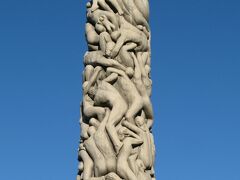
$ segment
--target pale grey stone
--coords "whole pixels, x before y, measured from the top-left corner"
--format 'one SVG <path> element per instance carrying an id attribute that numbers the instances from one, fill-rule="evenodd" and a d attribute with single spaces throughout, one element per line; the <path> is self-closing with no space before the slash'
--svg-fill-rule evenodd
<path id="1" fill-rule="evenodd" d="M 151 131 L 154 119 L 152 104 L 150 99 L 152 88 L 152 81 L 150 77 L 151 70 L 150 33 L 148 20 L 149 16 L 149 4 L 148 0 L 93 0 L 87 3 L 87 7 L 86 38 L 88 46 L 88 50 L 84 57 L 84 62 L 85 68 L 83 74 L 83 99 L 80 111 L 81 138 L 78 153 L 79 162 L 77 180 L 155 180 L 154 170 L 155 150 L 153 135 Z"/>

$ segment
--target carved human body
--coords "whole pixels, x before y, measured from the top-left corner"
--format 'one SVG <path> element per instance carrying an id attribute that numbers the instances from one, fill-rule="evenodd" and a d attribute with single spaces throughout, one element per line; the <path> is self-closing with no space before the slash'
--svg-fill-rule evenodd
<path id="1" fill-rule="evenodd" d="M 128 121 L 133 123 L 134 116 L 143 108 L 143 103 L 142 98 L 135 86 L 134 84 L 129 78 L 126 73 L 120 70 L 113 68 L 109 68 L 111 67 L 107 68 L 107 72 L 115 73 L 118 74 L 117 85 L 118 89 L 122 94 L 125 98 L 128 104 L 128 109 L 125 115 L 125 116 Z"/>
<path id="2" fill-rule="evenodd" d="M 119 17 L 120 25 L 120 29 L 112 33 L 111 36 L 114 41 L 116 41 L 116 44 L 113 50 L 112 51 L 111 56 L 112 58 L 116 57 L 123 45 L 128 42 L 132 42 L 138 45 L 137 46 L 134 50 L 137 51 L 147 51 L 149 47 L 148 44 L 148 40 L 145 34 L 140 30 L 139 29 L 128 22 L 122 17 Z"/>
<path id="3" fill-rule="evenodd" d="M 128 159 L 133 151 L 133 146 L 139 145 L 143 143 L 142 142 L 140 138 L 130 137 L 126 137 L 123 141 L 123 146 L 120 151 L 118 156 L 117 165 L 117 172 L 123 179 L 132 180 L 137 180 L 137 177 L 130 168 L 128 163 Z"/>
<path id="4" fill-rule="evenodd" d="M 146 125 L 144 127 L 144 119 L 141 117 L 136 117 L 137 121 L 141 121 L 141 122 L 140 126 L 138 122 L 135 123 L 141 127 L 138 127 L 126 121 L 125 121 L 122 123 L 123 125 L 124 126 L 131 130 L 135 133 L 138 134 L 141 139 L 142 139 L 143 143 L 140 148 L 139 157 L 139 159 L 141 159 L 147 169 L 151 168 L 153 164 L 152 153 L 152 146 L 150 134 L 149 130 Z M 137 120 L 140 119 L 142 120 Z M 146 155 L 147 154 L 149 155 Z"/>
<path id="5" fill-rule="evenodd" d="M 115 88 L 110 84 L 106 82 L 102 81 L 103 82 L 99 82 L 97 91 L 94 98 L 96 106 L 97 105 L 106 105 L 110 107 L 111 108 L 111 112 L 108 121 L 106 125 L 106 129 L 111 140 L 117 153 L 118 153 L 121 147 L 122 147 L 122 143 L 119 139 L 117 135 L 117 132 L 115 127 L 122 119 L 127 110 L 127 105 L 125 101 L 120 94 L 116 88 Z"/>
<path id="6" fill-rule="evenodd" d="M 111 112 L 107 109 L 105 118 L 104 118 L 102 122 L 98 128 L 95 134 L 94 135 L 94 141 L 95 141 L 98 148 L 101 152 L 103 155 L 105 159 L 107 171 L 108 173 L 115 172 L 116 170 L 116 155 L 114 151 L 114 149 L 111 143 L 111 141 L 108 137 L 108 135 L 106 131 L 106 126 L 108 122 L 110 113 Z"/>

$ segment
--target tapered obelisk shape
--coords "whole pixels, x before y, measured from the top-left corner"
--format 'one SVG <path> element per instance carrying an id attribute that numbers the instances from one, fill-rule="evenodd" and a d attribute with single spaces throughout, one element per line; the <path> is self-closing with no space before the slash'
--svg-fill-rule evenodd
<path id="1" fill-rule="evenodd" d="M 155 180 L 154 169 L 155 148 L 153 137 L 151 130 L 153 123 L 153 111 L 150 98 L 152 87 L 152 82 L 150 78 L 150 32 L 148 20 L 149 16 L 149 5 L 148 0 L 93 0 L 87 4 L 86 38 L 88 46 L 88 50 L 84 57 L 84 63 L 85 67 L 83 75 L 83 101 L 81 105 L 81 117 L 80 121 L 81 129 L 81 137 L 79 148 L 79 164 L 77 180 Z"/>

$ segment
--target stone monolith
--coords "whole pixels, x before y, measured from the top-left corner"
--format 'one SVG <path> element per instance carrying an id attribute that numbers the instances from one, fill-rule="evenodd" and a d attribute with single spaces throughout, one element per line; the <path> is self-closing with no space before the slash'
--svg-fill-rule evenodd
<path id="1" fill-rule="evenodd" d="M 152 89 L 152 82 L 150 77 L 151 63 L 149 18 L 149 4 L 148 0 L 92 0 L 86 4 L 87 11 L 86 31 L 86 38 L 88 49 L 84 56 L 83 89 L 83 96 L 81 106 L 81 115 L 80 119 L 81 133 L 78 155 L 79 162 L 77 180 L 155 180 L 154 168 L 155 150 L 153 135 L 151 130 L 153 123 L 153 110 L 150 98 Z"/>

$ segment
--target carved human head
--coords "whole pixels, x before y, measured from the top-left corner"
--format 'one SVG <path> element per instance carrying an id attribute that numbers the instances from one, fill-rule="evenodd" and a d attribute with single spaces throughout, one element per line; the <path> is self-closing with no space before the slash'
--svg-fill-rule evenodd
<path id="1" fill-rule="evenodd" d="M 143 82 L 146 87 L 146 89 L 148 93 L 148 95 L 151 95 L 152 87 L 152 80 L 148 78 L 144 78 L 143 81 Z"/>
<path id="2" fill-rule="evenodd" d="M 105 20 L 105 16 L 100 16 L 98 20 L 99 23 L 103 22 Z"/>
<path id="3" fill-rule="evenodd" d="M 91 99 L 95 99 L 94 98 L 96 94 L 97 90 L 95 86 L 91 86 L 88 91 L 88 94 Z"/>
<path id="4" fill-rule="evenodd" d="M 92 7 L 90 6 L 92 6 L 90 2 L 88 2 L 86 4 L 86 8 L 88 9 Z"/>
<path id="5" fill-rule="evenodd" d="M 127 128 L 125 127 L 121 127 L 118 131 L 118 136 L 121 141 L 126 137 L 126 132 Z"/>
<path id="6" fill-rule="evenodd" d="M 143 31 L 144 28 L 143 25 L 137 25 L 137 28 L 142 31 Z"/>
<path id="7" fill-rule="evenodd" d="M 141 116 L 137 116 L 135 119 L 135 122 L 138 127 L 142 127 L 145 123 L 145 119 Z"/>
<path id="8" fill-rule="evenodd" d="M 136 162 L 136 166 L 138 167 L 138 171 L 143 172 L 145 171 L 145 166 L 142 160 L 141 159 L 137 159 Z"/>

